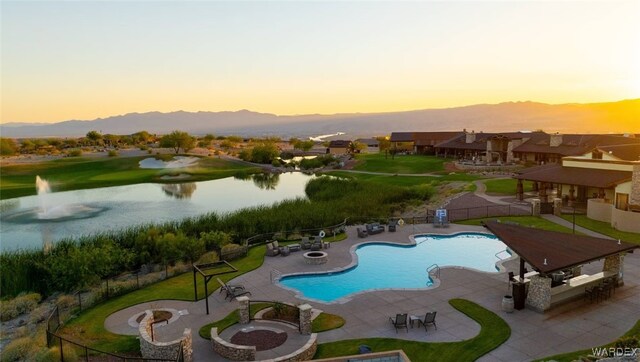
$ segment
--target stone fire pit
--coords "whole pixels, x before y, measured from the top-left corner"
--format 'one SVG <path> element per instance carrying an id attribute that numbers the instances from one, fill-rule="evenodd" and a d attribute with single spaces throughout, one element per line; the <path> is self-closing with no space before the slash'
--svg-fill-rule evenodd
<path id="1" fill-rule="evenodd" d="M 328 255 L 326 252 L 320 251 L 310 251 L 303 254 L 306 264 L 314 265 L 318 265 L 326 263 L 328 260 Z"/>

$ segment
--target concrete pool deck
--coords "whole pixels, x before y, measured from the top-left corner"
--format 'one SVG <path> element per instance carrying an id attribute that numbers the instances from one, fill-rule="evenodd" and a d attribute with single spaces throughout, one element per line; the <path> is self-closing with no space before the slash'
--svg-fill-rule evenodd
<path id="1" fill-rule="evenodd" d="M 494 312 L 506 321 L 512 329 L 511 337 L 495 350 L 481 358 L 482 361 L 525 361 L 550 355 L 597 346 L 613 341 L 633 326 L 640 317 L 640 254 L 630 254 L 625 259 L 625 284 L 608 300 L 593 304 L 580 300 L 563 305 L 543 314 L 526 309 L 509 314 L 502 311 L 501 302 L 508 286 L 506 273 L 486 273 L 458 268 L 442 268 L 439 286 L 421 290 L 385 290 L 362 293 L 343 303 L 326 304 L 297 298 L 294 292 L 271 283 L 271 272 L 276 269 L 283 274 L 302 272 L 326 271 L 347 266 L 352 262 L 349 250 L 353 245 L 366 241 L 385 241 L 410 244 L 410 235 L 426 233 L 448 234 L 467 231 L 487 231 L 481 227 L 451 224 L 449 228 L 434 228 L 430 225 L 406 225 L 394 233 L 386 232 L 361 239 L 357 237 L 355 226 L 347 229 L 348 239 L 335 243 L 328 249 L 329 261 L 322 265 L 309 265 L 305 263 L 301 251 L 293 252 L 287 257 L 266 257 L 263 266 L 232 280 L 232 284 L 242 284 L 252 293 L 251 300 L 276 300 L 295 304 L 308 303 L 315 308 L 341 316 L 347 321 L 341 329 L 318 333 L 318 343 L 354 338 L 373 337 L 384 337 L 431 342 L 458 341 L 474 337 L 481 330 L 478 324 L 449 305 L 448 301 L 453 298 L 468 299 Z M 210 342 L 197 335 L 199 328 L 208 323 L 221 319 L 237 308 L 238 303 L 225 301 L 223 295 L 215 291 L 209 297 L 211 315 L 205 315 L 204 300 L 198 302 L 172 301 L 156 301 L 133 306 L 112 314 L 105 320 L 105 327 L 112 332 L 124 334 L 135 334 L 135 329 L 128 324 L 129 317 L 148 308 L 171 308 L 188 312 L 171 324 L 157 328 L 158 340 L 170 340 L 180 336 L 184 328 L 191 328 L 193 333 L 194 361 L 225 361 L 212 350 Z M 431 327 L 426 334 L 424 328 L 409 328 L 408 332 L 401 330 L 397 333 L 387 318 L 398 313 L 421 315 L 428 311 L 437 311 L 437 331 Z M 587 264 L 583 269 L 586 274 L 601 271 L 602 262 Z M 504 262 L 508 270 L 516 270 L 517 258 Z"/>

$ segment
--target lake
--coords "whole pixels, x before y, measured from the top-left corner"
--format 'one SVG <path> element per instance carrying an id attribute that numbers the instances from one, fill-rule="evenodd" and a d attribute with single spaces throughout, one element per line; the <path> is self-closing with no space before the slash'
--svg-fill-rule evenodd
<path id="1" fill-rule="evenodd" d="M 9 250 L 46 247 L 50 244 L 65 237 L 72 237 L 119 229 L 141 224 L 167 222 L 200 215 L 210 212 L 225 213 L 252 206 L 269 205 L 282 200 L 306 196 L 304 191 L 307 181 L 315 177 L 297 172 L 281 174 L 255 174 L 246 179 L 228 178 L 199 182 L 187 182 L 171 184 L 142 184 L 50 193 L 4 200 L 0 202 L 2 212 L 0 218 L 0 250 Z"/>

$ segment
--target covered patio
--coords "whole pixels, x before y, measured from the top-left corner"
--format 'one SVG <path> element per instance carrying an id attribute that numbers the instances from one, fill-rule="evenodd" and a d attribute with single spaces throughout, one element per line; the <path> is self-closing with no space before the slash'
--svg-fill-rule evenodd
<path id="1" fill-rule="evenodd" d="M 514 302 L 516 309 L 523 309 L 525 305 L 539 312 L 544 312 L 559 304 L 585 296 L 585 293 L 601 290 L 596 288 L 616 288 L 624 284 L 624 255 L 631 252 L 639 246 L 617 240 L 606 239 L 544 230 L 488 220 L 484 225 L 507 245 L 515 253 L 520 257 L 519 270 L 513 281 Z M 604 263 L 601 272 L 588 275 L 582 273 L 582 265 L 603 259 Z M 525 264 L 529 265 L 534 271 L 527 272 Z"/>

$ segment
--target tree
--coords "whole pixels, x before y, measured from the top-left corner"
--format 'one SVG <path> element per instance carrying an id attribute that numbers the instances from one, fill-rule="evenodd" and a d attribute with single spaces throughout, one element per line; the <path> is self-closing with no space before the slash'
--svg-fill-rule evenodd
<path id="1" fill-rule="evenodd" d="M 391 142 L 388 137 L 384 136 L 380 136 L 382 137 L 376 137 L 379 143 L 379 150 L 385 152 L 385 158 L 387 158 L 389 153 L 389 151 L 391 148 Z"/>
<path id="2" fill-rule="evenodd" d="M 359 153 L 363 150 L 367 148 L 366 144 L 360 142 L 354 141 L 355 142 L 351 142 L 349 146 L 349 151 L 352 153 Z"/>
<path id="3" fill-rule="evenodd" d="M 279 154 L 279 150 L 275 144 L 270 142 L 266 142 L 255 145 L 251 151 L 250 161 L 257 163 L 267 164 L 271 163 L 273 159 L 277 158 Z"/>
<path id="4" fill-rule="evenodd" d="M 103 138 L 106 144 L 111 147 L 116 147 L 120 143 L 121 137 L 122 136 L 110 134 L 107 134 L 103 136 Z"/>
<path id="5" fill-rule="evenodd" d="M 131 136 L 133 140 L 136 144 L 147 144 L 153 141 L 154 137 L 149 132 L 142 130 L 144 131 L 137 132 L 131 135 Z"/>
<path id="6" fill-rule="evenodd" d="M 8 156 L 16 154 L 17 146 L 14 140 L 9 138 L 0 138 L 0 155 L 4 156 Z"/>
<path id="7" fill-rule="evenodd" d="M 188 133 L 176 130 L 169 134 L 164 136 L 160 140 L 160 146 L 165 147 L 174 148 L 176 154 L 178 154 L 181 147 L 185 153 L 186 152 L 194 147 L 195 143 L 195 138 L 189 135 Z"/>
<path id="8" fill-rule="evenodd" d="M 102 134 L 97 131 L 93 130 L 94 131 L 90 131 L 86 134 L 86 138 L 92 142 L 95 145 L 99 144 L 100 142 L 103 138 Z"/>

